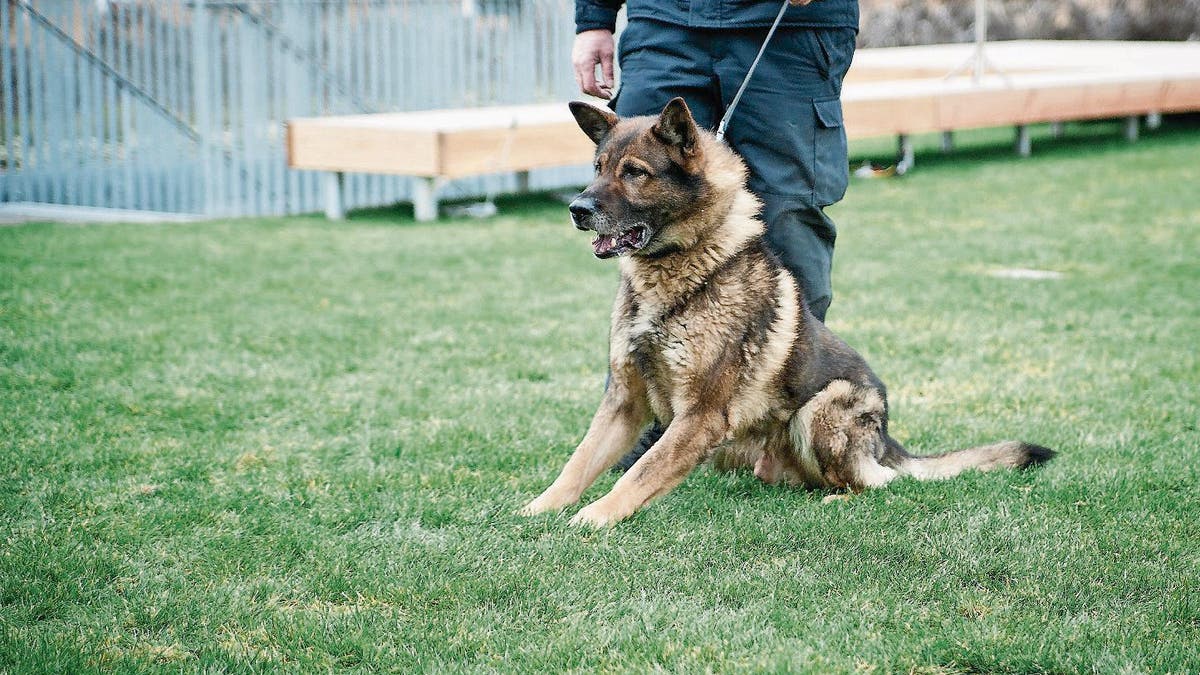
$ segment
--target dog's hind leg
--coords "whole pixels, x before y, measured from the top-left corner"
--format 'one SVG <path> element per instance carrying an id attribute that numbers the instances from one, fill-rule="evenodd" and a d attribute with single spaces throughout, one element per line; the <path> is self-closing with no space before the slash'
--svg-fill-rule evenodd
<path id="1" fill-rule="evenodd" d="M 519 512 L 523 515 L 534 515 L 545 512 L 559 510 L 578 501 L 582 493 L 594 482 L 598 475 L 613 465 L 636 441 L 640 432 L 652 418 L 643 383 L 638 377 L 620 378 L 614 377 L 584 437 L 552 485 Z"/>
<path id="2" fill-rule="evenodd" d="M 808 483 L 815 487 L 861 490 L 884 485 L 901 474 L 890 465 L 888 437 L 883 430 L 887 407 L 880 392 L 872 388 L 855 385 L 845 380 L 835 380 L 810 400 L 793 418 L 791 430 L 798 463 Z"/>
<path id="3" fill-rule="evenodd" d="M 670 423 L 662 437 L 633 468 L 620 478 L 608 494 L 579 511 L 570 524 L 600 527 L 613 524 L 627 517 L 652 500 L 672 490 L 724 439 L 729 425 L 719 414 L 690 414 L 678 417 Z"/>

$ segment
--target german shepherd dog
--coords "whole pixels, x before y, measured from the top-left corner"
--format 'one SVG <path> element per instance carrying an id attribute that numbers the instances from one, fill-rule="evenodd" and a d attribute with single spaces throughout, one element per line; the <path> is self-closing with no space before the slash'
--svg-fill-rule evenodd
<path id="1" fill-rule="evenodd" d="M 933 456 L 912 456 L 887 433 L 888 409 L 885 387 L 862 358 L 809 312 L 796 282 L 767 247 L 757 199 L 745 188 L 747 171 L 739 157 L 714 135 L 699 128 L 682 98 L 670 101 L 660 115 L 621 119 L 607 109 L 577 102 L 569 104 L 578 124 L 596 144 L 595 179 L 568 207 L 576 228 L 596 232 L 592 247 L 597 258 L 619 257 L 621 280 L 611 317 L 610 348 L 611 380 L 587 433 L 553 484 L 521 510 L 527 516 L 561 509 L 575 503 L 596 478 L 631 448 L 646 425 L 656 417 L 666 428 L 660 440 L 602 497 L 579 511 L 570 523 L 600 527 L 618 522 L 679 484 L 697 464 L 711 457 L 720 468 L 751 467 L 762 481 L 857 492 L 905 476 L 926 479 L 949 478 L 969 469 L 1021 468 L 1046 462 L 1055 453 L 1041 446 L 1011 440 Z"/>

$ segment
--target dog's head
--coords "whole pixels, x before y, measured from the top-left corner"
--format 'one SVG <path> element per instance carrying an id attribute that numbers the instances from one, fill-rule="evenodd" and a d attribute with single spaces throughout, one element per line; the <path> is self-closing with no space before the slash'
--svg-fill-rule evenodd
<path id="1" fill-rule="evenodd" d="M 700 130 L 683 99 L 677 97 L 668 103 L 660 115 L 621 119 L 607 109 L 580 102 L 571 102 L 570 107 L 580 127 L 597 145 L 594 164 L 595 176 L 592 182 L 570 205 L 571 218 L 577 229 L 596 231 L 593 248 L 596 257 L 603 258 L 625 255 L 657 257 L 686 248 L 694 242 L 695 234 L 682 224 L 689 222 L 711 202 L 714 192 L 706 155 L 723 152 L 733 156 L 709 134 Z M 739 163 L 737 185 L 743 180 Z"/>

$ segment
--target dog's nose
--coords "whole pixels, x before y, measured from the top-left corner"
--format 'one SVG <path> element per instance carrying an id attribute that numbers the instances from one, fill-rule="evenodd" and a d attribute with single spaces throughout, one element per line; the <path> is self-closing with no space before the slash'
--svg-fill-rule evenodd
<path id="1" fill-rule="evenodd" d="M 582 218 L 593 214 L 596 210 L 596 204 L 594 198 L 579 196 L 569 204 L 569 210 L 572 215 L 577 218 Z"/>
<path id="2" fill-rule="evenodd" d="M 585 231 L 591 229 L 589 224 L 590 218 L 597 210 L 597 206 L 595 200 L 590 197 L 579 196 L 569 204 L 569 210 L 571 215 L 571 219 L 576 228 Z"/>

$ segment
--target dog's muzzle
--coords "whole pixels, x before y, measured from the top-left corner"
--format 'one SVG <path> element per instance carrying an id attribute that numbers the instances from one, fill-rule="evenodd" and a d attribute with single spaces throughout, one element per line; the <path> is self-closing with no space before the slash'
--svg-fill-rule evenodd
<path id="1" fill-rule="evenodd" d="M 650 230 L 643 224 L 635 224 L 621 229 L 604 213 L 600 211 L 594 198 L 581 195 L 569 204 L 572 221 L 577 229 L 587 231 L 594 231 L 598 234 L 592 243 L 594 254 L 599 258 L 609 258 L 635 252 L 646 246 L 650 238 Z"/>

